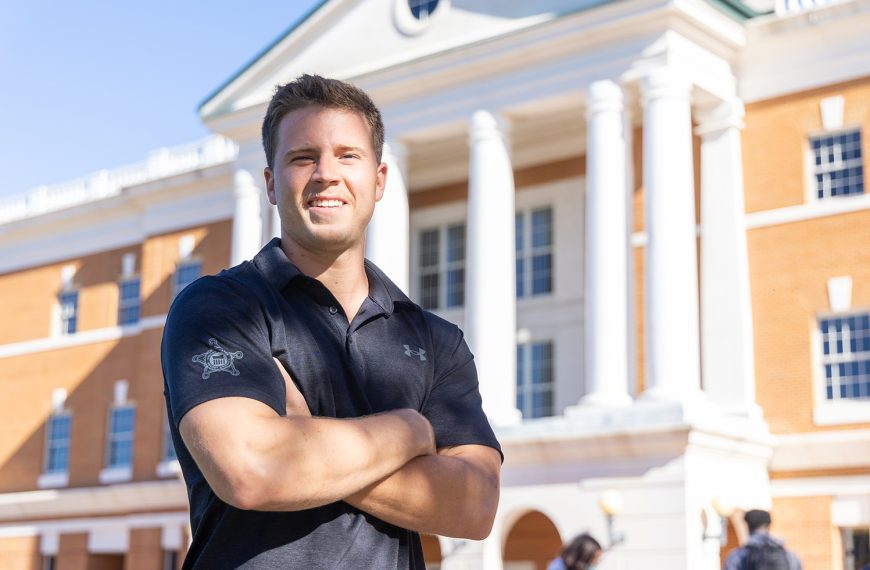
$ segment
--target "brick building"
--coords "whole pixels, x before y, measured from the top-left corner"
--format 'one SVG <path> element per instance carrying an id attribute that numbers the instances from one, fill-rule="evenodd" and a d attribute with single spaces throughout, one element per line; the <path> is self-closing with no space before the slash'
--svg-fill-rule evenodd
<path id="1" fill-rule="evenodd" d="M 624 534 L 601 568 L 714 569 L 743 536 L 738 509 L 771 508 L 777 533 L 800 555 L 807 570 L 856 569 L 870 558 L 870 206 L 864 183 L 870 112 L 870 2 L 853 0 L 821 5 L 707 0 L 596 2 L 573 0 L 499 3 L 480 0 L 327 0 L 204 101 L 199 112 L 215 136 L 184 147 L 154 151 L 145 162 L 0 201 L 0 409 L 0 569 L 165 569 L 179 566 L 188 536 L 185 490 L 167 436 L 158 348 L 172 297 L 190 281 L 248 258 L 276 232 L 275 214 L 264 197 L 259 126 L 274 85 L 309 71 L 351 80 L 372 94 L 385 115 L 391 176 L 369 232 L 367 254 L 419 303 L 462 325 L 477 360 L 485 406 L 505 448 L 501 503 L 493 534 L 482 543 L 427 537 L 424 550 L 432 568 L 542 569 L 564 540 L 587 529 L 607 542 Z M 598 504 L 603 495 L 618 507 L 609 521 Z M 334 45 L 355 46 L 336 58 Z"/>

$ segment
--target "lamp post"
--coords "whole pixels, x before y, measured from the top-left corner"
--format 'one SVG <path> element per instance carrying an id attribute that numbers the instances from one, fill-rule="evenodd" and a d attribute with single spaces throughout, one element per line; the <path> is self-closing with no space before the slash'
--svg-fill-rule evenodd
<path id="1" fill-rule="evenodd" d="M 624 508 L 624 499 L 621 493 L 616 490 L 610 489 L 602 492 L 599 498 L 598 505 L 606 517 L 608 540 L 608 549 L 620 544 L 625 541 L 625 534 L 616 530 L 614 526 L 614 517 Z"/>
<path id="2" fill-rule="evenodd" d="M 705 523 L 705 527 L 703 537 L 704 540 L 711 539 L 719 539 L 720 543 L 720 547 L 724 547 L 727 543 L 729 518 L 735 512 L 735 506 L 721 496 L 715 496 L 712 501 L 712 507 L 719 518 L 719 534 L 712 534 L 707 532 L 706 515 L 704 515 Z"/>

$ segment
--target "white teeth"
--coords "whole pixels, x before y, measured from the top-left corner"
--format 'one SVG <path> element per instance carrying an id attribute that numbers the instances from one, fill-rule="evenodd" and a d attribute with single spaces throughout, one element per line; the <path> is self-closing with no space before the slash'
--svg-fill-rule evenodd
<path id="1" fill-rule="evenodd" d="M 311 200 L 311 205 L 315 207 L 339 207 L 342 205 L 342 201 L 338 200 Z"/>

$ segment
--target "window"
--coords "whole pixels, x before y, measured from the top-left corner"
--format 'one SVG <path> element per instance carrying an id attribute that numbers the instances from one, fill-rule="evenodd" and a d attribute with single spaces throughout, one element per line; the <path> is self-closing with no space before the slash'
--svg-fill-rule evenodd
<path id="1" fill-rule="evenodd" d="M 861 147 L 861 134 L 859 129 L 835 134 L 826 135 L 810 138 L 810 145 L 814 158 L 814 173 L 817 198 L 821 200 L 836 197 L 863 194 L 863 171 Z"/>
<path id="2" fill-rule="evenodd" d="M 119 282 L 119 294 L 118 321 L 120 325 L 133 324 L 139 321 L 141 301 L 140 296 L 140 279 L 137 277 Z"/>
<path id="3" fill-rule="evenodd" d="M 64 291 L 59 296 L 61 327 L 61 334 L 72 334 L 76 332 L 77 326 L 77 312 L 78 290 L 72 291 Z"/>
<path id="4" fill-rule="evenodd" d="M 553 346 L 552 342 L 521 344 L 517 346 L 517 407 L 522 413 L 524 418 L 538 418 L 552 416 L 554 412 L 553 351 Z"/>
<path id="5" fill-rule="evenodd" d="M 516 258 L 516 294 L 517 298 L 549 294 L 553 288 L 553 211 L 551 206 L 517 213 L 515 220 Z"/>
<path id="6" fill-rule="evenodd" d="M 163 570 L 176 570 L 178 561 L 178 551 L 172 550 L 164 550 Z"/>
<path id="7" fill-rule="evenodd" d="M 120 406 L 111 408 L 108 433 L 106 467 L 108 468 L 132 466 L 133 440 L 135 421 L 135 406 Z"/>
<path id="8" fill-rule="evenodd" d="M 163 452 L 162 461 L 164 462 L 175 461 L 177 458 L 169 426 L 168 416 L 164 415 L 163 444 Z"/>
<path id="9" fill-rule="evenodd" d="M 173 278 L 173 298 L 179 294 L 183 289 L 195 280 L 200 277 L 201 267 L 201 263 L 197 260 L 180 263 L 177 268 Z"/>
<path id="10" fill-rule="evenodd" d="M 61 473 L 65 473 L 68 469 L 71 432 L 71 414 L 62 412 L 54 414 L 50 416 L 47 423 L 46 450 L 45 454 L 44 473 L 48 474 Z"/>
<path id="11" fill-rule="evenodd" d="M 458 307 L 464 305 L 465 263 L 466 225 L 462 223 L 440 228 L 427 229 L 419 232 L 419 296 L 421 306 L 426 309 L 434 309 Z"/>
<path id="12" fill-rule="evenodd" d="M 845 400 L 870 400 L 870 311 L 823 318 L 819 320 L 822 345 L 822 361 L 824 373 L 826 399 L 830 401 Z"/>
<path id="13" fill-rule="evenodd" d="M 424 21 L 428 19 L 435 10 L 440 0 L 408 0 L 408 6 L 412 14 L 417 20 Z"/>

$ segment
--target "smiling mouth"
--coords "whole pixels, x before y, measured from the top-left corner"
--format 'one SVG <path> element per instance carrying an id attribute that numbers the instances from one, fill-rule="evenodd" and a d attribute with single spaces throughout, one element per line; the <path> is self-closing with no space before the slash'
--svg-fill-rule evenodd
<path id="1" fill-rule="evenodd" d="M 344 203 L 343 201 L 335 199 L 315 199 L 308 202 L 310 207 L 325 208 L 337 208 L 341 207 Z"/>

